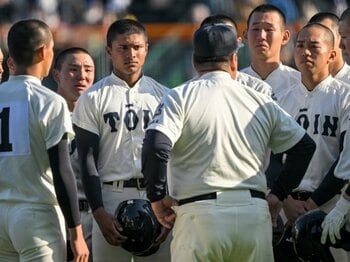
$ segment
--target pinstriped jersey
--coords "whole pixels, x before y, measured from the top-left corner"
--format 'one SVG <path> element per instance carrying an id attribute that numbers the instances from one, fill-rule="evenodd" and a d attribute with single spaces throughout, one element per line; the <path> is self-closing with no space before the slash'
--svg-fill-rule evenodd
<path id="1" fill-rule="evenodd" d="M 100 80 L 87 90 L 79 97 L 72 116 L 73 123 L 79 127 L 95 134 L 99 136 L 99 157 L 97 165 L 101 181 L 105 182 L 117 180 L 126 180 L 134 178 L 142 177 L 141 168 L 141 154 L 142 146 L 145 130 L 153 116 L 154 112 L 160 101 L 163 95 L 168 89 L 151 78 L 143 75 L 131 89 L 126 82 L 112 73 L 112 74 Z"/>
<path id="2" fill-rule="evenodd" d="M 21 75 L 17 76 L 11 76 L 8 81 L 0 85 L 0 158 L 0 201 L 29 202 L 47 204 L 57 204 L 52 175 L 47 149 L 51 148 L 59 143 L 65 133 L 73 135 L 72 125 L 68 108 L 64 99 L 47 88 L 41 85 L 41 81 L 33 76 Z"/>
<path id="3" fill-rule="evenodd" d="M 303 179 L 297 190 L 302 190 L 313 191 L 318 187 L 339 155 L 340 139 L 340 134 L 347 130 L 348 126 L 350 107 L 350 86 L 341 81 L 334 79 L 331 75 L 316 86 L 314 90 L 310 91 L 301 83 L 291 88 L 282 101 L 281 105 L 307 132 L 316 143 L 316 150 Z M 343 147 L 349 147 L 345 143 Z M 343 160 L 348 161 L 348 159 Z"/>
<path id="4" fill-rule="evenodd" d="M 266 148 L 270 147 L 276 153 L 285 151 L 295 145 L 305 135 L 305 130 L 298 125 L 295 120 L 280 108 L 271 98 L 233 80 L 228 73 L 221 71 L 213 71 L 205 74 L 176 88 L 170 90 L 164 97 L 154 119 L 147 129 L 155 129 L 166 135 L 171 141 L 173 146 L 168 167 L 171 174 L 168 178 L 170 194 L 177 199 L 228 189 L 253 189 L 265 192 L 267 191 L 265 174 L 263 168 Z"/>

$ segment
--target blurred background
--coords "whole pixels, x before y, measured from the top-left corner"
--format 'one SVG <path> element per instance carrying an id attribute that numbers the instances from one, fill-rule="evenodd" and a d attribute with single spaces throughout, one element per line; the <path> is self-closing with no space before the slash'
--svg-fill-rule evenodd
<path id="1" fill-rule="evenodd" d="M 339 16 L 349 5 L 350 1 L 341 0 L 209 0 L 74 0 L 0 0 L 0 45 L 6 58 L 7 54 L 6 38 L 9 27 L 15 22 L 21 19 L 36 18 L 45 21 L 51 28 L 54 34 L 55 44 L 55 54 L 65 47 L 80 46 L 89 50 L 93 56 L 96 67 L 96 73 L 95 82 L 111 72 L 111 65 L 105 53 L 105 36 L 108 26 L 115 20 L 127 17 L 134 18 L 143 23 L 149 33 L 150 43 L 149 53 L 143 72 L 169 87 L 173 87 L 191 78 L 194 73 L 191 62 L 191 55 L 192 49 L 191 42 L 192 34 L 206 16 L 219 13 L 228 15 L 235 19 L 238 25 L 238 29 L 240 36 L 245 29 L 247 17 L 252 9 L 261 3 L 270 3 L 276 5 L 286 14 L 288 27 L 294 37 L 299 28 L 306 23 L 309 18 L 316 13 L 322 11 L 333 12 Z M 284 47 L 282 56 L 284 63 L 294 66 L 292 52 L 294 43 L 292 39 L 288 45 Z M 246 46 L 239 50 L 239 67 L 242 68 L 250 64 L 249 54 Z M 55 90 L 55 85 L 50 76 L 43 81 L 47 86 Z M 4 81 L 8 74 L 5 70 Z"/>

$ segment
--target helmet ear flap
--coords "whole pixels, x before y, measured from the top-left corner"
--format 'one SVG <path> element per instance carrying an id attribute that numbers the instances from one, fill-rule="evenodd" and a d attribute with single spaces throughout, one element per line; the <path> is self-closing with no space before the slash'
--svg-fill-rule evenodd
<path id="1" fill-rule="evenodd" d="M 139 256 L 148 256 L 154 253 L 159 249 L 159 245 L 154 247 L 155 240 L 159 235 L 161 231 L 161 226 L 157 220 L 155 216 L 151 207 L 151 203 L 147 200 L 143 199 L 129 199 L 131 200 L 126 200 L 120 203 L 117 208 L 114 216 L 115 218 L 123 228 L 122 234 L 129 238 L 120 246 L 134 255 Z"/>

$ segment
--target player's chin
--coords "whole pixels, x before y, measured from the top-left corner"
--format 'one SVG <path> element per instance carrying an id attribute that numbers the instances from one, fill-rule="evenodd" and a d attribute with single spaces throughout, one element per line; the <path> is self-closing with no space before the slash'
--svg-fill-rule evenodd
<path id="1" fill-rule="evenodd" d="M 128 66 L 124 68 L 124 71 L 125 73 L 131 75 L 129 74 L 133 74 L 138 72 L 142 69 L 138 66 Z"/>

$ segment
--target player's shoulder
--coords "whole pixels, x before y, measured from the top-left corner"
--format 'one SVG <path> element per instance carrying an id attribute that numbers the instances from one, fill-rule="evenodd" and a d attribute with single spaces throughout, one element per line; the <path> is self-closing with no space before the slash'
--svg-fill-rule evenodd
<path id="1" fill-rule="evenodd" d="M 335 78 L 333 77 L 328 77 L 323 85 L 323 89 L 324 89 L 326 93 L 331 93 L 335 95 L 342 96 L 347 96 L 347 98 L 350 94 L 350 84 L 343 81 Z"/>
<path id="2" fill-rule="evenodd" d="M 166 93 L 169 89 L 168 87 L 162 84 L 153 78 L 149 76 L 143 75 L 141 79 L 141 84 L 142 86 L 146 86 L 151 87 L 164 93 L 165 91 Z"/>
<path id="3" fill-rule="evenodd" d="M 59 95 L 48 87 L 43 85 L 39 79 L 33 76 L 25 75 L 21 75 L 19 76 L 15 76 L 10 78 L 7 82 L 12 85 L 12 81 L 18 81 L 23 82 L 23 86 L 24 85 L 26 90 L 31 98 L 32 102 L 35 104 L 41 105 L 51 103 L 65 103 L 65 101 L 63 97 Z"/>
<path id="4" fill-rule="evenodd" d="M 300 71 L 299 71 L 293 67 L 286 65 L 282 63 L 281 62 L 276 70 L 278 72 L 288 74 L 288 76 L 295 78 L 298 80 L 302 79 L 301 78 L 301 74 Z"/>
<path id="5" fill-rule="evenodd" d="M 246 73 L 242 72 L 237 72 L 236 80 L 242 84 L 243 84 L 254 89 L 255 90 L 269 96 L 273 95 L 272 94 L 272 87 L 267 83 L 262 80 L 255 77 Z"/>

